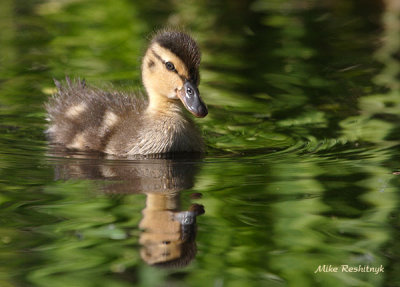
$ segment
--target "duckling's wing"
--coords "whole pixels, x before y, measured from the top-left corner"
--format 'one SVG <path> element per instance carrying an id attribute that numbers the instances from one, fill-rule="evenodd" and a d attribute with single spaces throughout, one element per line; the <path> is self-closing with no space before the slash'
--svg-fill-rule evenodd
<path id="1" fill-rule="evenodd" d="M 49 126 L 47 133 L 52 142 L 63 145 L 68 148 L 83 150 L 90 150 L 103 151 L 112 135 L 121 125 L 125 125 L 126 119 L 140 119 L 140 115 L 147 105 L 147 102 L 142 95 L 133 95 L 112 91 L 103 90 L 88 86 L 84 81 L 78 80 L 71 81 L 67 77 L 66 83 L 62 83 L 55 81 L 58 91 L 51 97 L 46 105 L 46 109 L 48 114 Z"/>

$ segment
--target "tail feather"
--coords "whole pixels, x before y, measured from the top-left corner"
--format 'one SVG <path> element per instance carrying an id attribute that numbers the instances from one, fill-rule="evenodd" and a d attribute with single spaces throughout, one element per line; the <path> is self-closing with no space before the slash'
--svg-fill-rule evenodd
<path id="1" fill-rule="evenodd" d="M 59 92 L 61 89 L 61 82 L 59 81 L 55 78 L 53 78 L 54 83 L 58 90 Z"/>

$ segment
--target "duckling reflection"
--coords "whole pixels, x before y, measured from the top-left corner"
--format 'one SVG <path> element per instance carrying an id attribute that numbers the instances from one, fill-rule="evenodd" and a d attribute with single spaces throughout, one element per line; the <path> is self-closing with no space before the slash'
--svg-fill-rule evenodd
<path id="1" fill-rule="evenodd" d="M 182 267 L 187 265 L 195 256 L 197 250 L 195 241 L 196 231 L 196 216 L 200 215 L 204 213 L 203 205 L 193 204 L 188 211 L 179 211 L 179 194 L 175 193 L 160 194 L 160 193 L 147 194 L 146 207 L 143 211 L 143 218 L 139 225 L 144 231 L 141 235 L 139 243 L 142 245 L 141 255 L 142 259 L 151 265 L 163 267 Z"/>
<path id="2" fill-rule="evenodd" d="M 138 242 L 142 245 L 140 253 L 143 260 L 150 265 L 162 267 L 176 268 L 186 266 L 195 256 L 197 249 L 195 240 L 196 236 L 196 217 L 204 213 L 203 205 L 193 204 L 186 210 L 181 210 L 180 203 L 180 191 L 191 188 L 194 183 L 194 178 L 198 168 L 198 163 L 185 160 L 173 159 L 154 159 L 130 161 L 124 160 L 111 160 L 100 158 L 98 154 L 83 154 L 68 152 L 53 151 L 52 155 L 64 157 L 56 160 L 55 168 L 56 172 L 56 179 L 86 179 L 101 180 L 102 190 L 109 194 L 123 194 L 142 193 L 146 194 L 146 205 L 142 212 L 143 216 L 139 226 L 142 231 Z"/>

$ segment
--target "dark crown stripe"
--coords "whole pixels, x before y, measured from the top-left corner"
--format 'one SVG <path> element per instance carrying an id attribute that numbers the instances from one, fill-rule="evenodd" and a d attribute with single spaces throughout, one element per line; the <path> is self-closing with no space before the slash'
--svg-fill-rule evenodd
<path id="1" fill-rule="evenodd" d="M 178 31 L 170 30 L 166 29 L 159 32 L 154 36 L 152 42 L 156 43 L 174 53 L 177 57 L 181 59 L 186 66 L 189 72 L 189 76 L 190 80 L 198 84 L 199 80 L 199 75 L 198 70 L 201 58 L 201 54 L 199 49 L 196 43 L 190 36 L 185 33 Z"/>

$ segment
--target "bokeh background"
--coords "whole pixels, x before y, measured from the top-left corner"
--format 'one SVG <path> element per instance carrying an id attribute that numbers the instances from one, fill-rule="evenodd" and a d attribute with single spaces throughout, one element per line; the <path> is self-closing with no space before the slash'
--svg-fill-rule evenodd
<path id="1" fill-rule="evenodd" d="M 0 286 L 113 286 L 400 286 L 399 180 L 400 168 L 400 2 L 396 0 L 272 0 L 214 1 L 42 0 L 0 0 Z M 198 217 L 197 256 L 186 268 L 162 269 L 149 266 L 139 256 L 139 225 L 146 198 L 145 194 L 107 194 L 99 190 L 100 179 L 77 178 L 61 180 L 56 176 L 59 164 L 71 165 L 71 159 L 49 155 L 44 132 L 46 125 L 43 103 L 54 91 L 53 78 L 62 79 L 66 76 L 85 78 L 89 84 L 128 91 L 141 91 L 140 62 L 149 36 L 154 30 L 167 26 L 183 26 L 198 40 L 202 53 L 200 93 L 209 107 L 209 116 L 197 121 L 207 142 L 208 152 L 204 159 L 185 162 L 198 167 L 193 186 L 181 191 L 182 209 L 195 202 L 204 205 L 205 214 Z M 314 273 L 318 265 L 384 266 L 384 273 Z M 106 163 L 88 161 L 82 154 L 80 165 L 100 167 Z M 105 161 L 116 166 L 138 163 Z M 202 193 L 202 199 L 191 199 L 190 193 Z"/>

